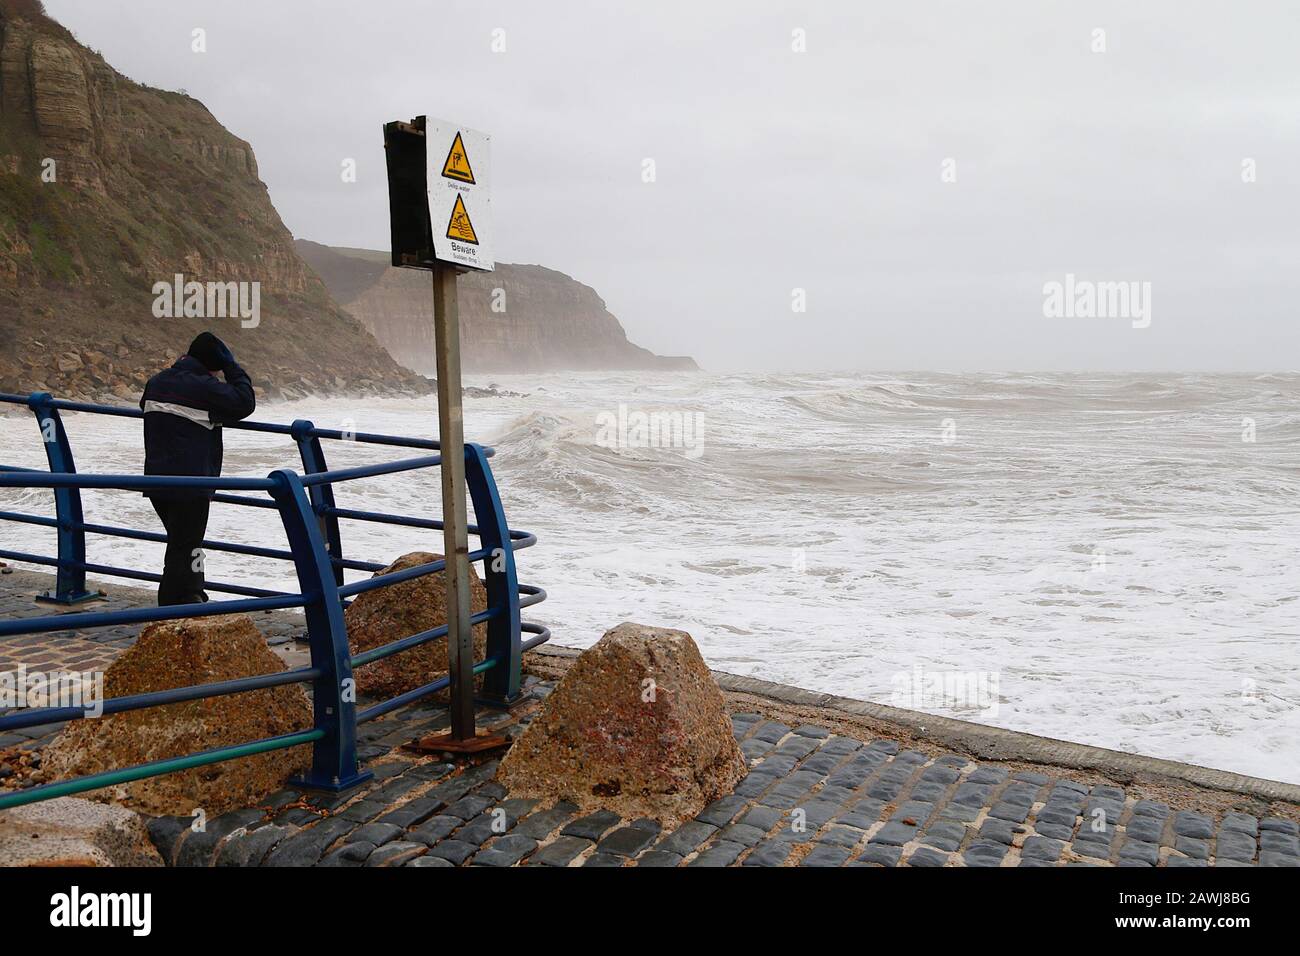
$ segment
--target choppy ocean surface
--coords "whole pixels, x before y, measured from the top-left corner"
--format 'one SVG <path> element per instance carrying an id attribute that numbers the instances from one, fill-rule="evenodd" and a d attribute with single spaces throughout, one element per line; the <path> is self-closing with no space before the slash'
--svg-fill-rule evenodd
<path id="1" fill-rule="evenodd" d="M 541 544 L 520 554 L 521 580 L 545 586 L 551 598 L 527 615 L 552 627 L 556 643 L 584 647 L 624 619 L 689 630 L 713 668 L 1040 734 L 1300 783 L 1300 576 L 1300 375 L 743 375 L 610 373 L 474 377 L 523 396 L 472 398 L 466 402 L 466 437 L 498 448 L 493 463 L 512 525 L 539 533 Z M 258 418 L 400 434 L 436 435 L 436 413 L 432 401 L 298 401 L 259 408 Z M 67 419 L 80 471 L 137 472 L 142 464 L 138 421 L 70 415 Z M 439 516 L 437 476 L 428 472 L 353 482 L 338 492 L 341 506 Z M 440 550 L 440 539 L 417 531 L 349 521 L 343 529 L 346 555 L 384 561 L 412 549 Z M 225 474 L 262 476 L 275 467 L 299 467 L 293 447 L 284 439 L 229 431 Z M 281 545 L 284 536 L 263 511 L 215 505 L 209 536 Z M 87 492 L 87 520 L 158 530 L 152 509 L 135 493 Z M 210 578 L 296 588 L 288 565 L 211 553 Z M 4 463 L 44 467 L 36 425 L 22 416 L 0 418 Z M 154 569 L 161 563 L 160 545 L 91 537 L 89 560 Z M 0 547 L 54 552 L 50 531 L 0 523 Z M 329 443 L 332 466 L 399 456 L 378 447 Z M 6 508 L 51 513 L 48 491 L 0 494 Z M 975 699 L 910 693 L 936 676 L 951 687 L 979 687 Z"/>

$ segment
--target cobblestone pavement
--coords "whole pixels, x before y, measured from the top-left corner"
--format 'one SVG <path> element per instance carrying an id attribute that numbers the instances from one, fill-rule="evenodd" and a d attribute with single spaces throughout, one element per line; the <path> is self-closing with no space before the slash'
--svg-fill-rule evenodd
<path id="1" fill-rule="evenodd" d="M 150 826 L 157 846 L 174 865 L 361 866 L 900 866 L 1300 866 L 1300 825 L 1284 817 L 1203 813 L 1136 798 L 1117 786 L 1082 784 L 1060 776 L 1013 770 L 953 754 L 929 756 L 884 739 L 860 741 L 814 726 L 787 726 L 750 713 L 733 714 L 734 731 L 753 768 L 737 788 L 670 832 L 649 819 L 625 820 L 607 811 L 580 815 L 573 805 L 516 798 L 493 779 L 496 761 L 460 767 L 393 749 L 417 735 L 447 729 L 442 712 L 428 709 L 362 726 L 363 754 L 376 778 L 358 793 L 324 797 L 286 789 L 271 796 L 266 806 L 227 813 L 196 834 L 189 818 L 157 818 Z M 481 710 L 480 724 L 517 734 L 529 718 Z M 537 702 L 550 692 L 551 683 L 530 677 L 528 691 Z"/>
<path id="2" fill-rule="evenodd" d="M 219 815 L 196 833 L 189 817 L 155 817 L 148 827 L 168 863 L 185 866 L 812 866 L 1300 866 L 1300 807 L 1244 798 L 1237 804 L 1204 794 L 1204 805 L 1170 806 L 1086 774 L 1053 767 L 1042 773 L 928 748 L 926 753 L 887 739 L 858 739 L 814 725 L 790 726 L 746 711 L 732 714 L 734 732 L 752 768 L 737 788 L 670 832 L 649 820 L 624 820 L 607 811 L 581 815 L 573 805 L 516 798 L 493 779 L 496 762 L 450 764 L 400 749 L 412 738 L 448 729 L 444 708 L 409 707 L 361 726 L 358 753 L 375 778 L 356 790 L 335 796 L 281 789 L 258 806 Z M 30 667 L 38 656 L 69 662 L 91 653 L 88 643 L 118 652 L 136 637 L 125 629 L 101 641 L 67 631 L 24 645 L 0 640 L 0 653 L 16 652 Z M 510 714 L 480 708 L 479 726 L 517 736 L 554 684 L 531 675 L 525 684 L 530 700 Z M 47 613 L 49 608 L 31 603 L 31 583 L 49 576 L 19 572 L 0 580 L 0 613 Z M 0 746 L 39 750 L 58 728 L 49 725 L 0 739 Z M 283 616 L 257 623 L 270 631 L 271 644 L 291 642 L 300 622 Z"/>

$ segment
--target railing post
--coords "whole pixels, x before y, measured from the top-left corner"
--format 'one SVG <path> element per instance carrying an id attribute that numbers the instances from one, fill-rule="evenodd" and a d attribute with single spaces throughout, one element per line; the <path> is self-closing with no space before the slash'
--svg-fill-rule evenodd
<path id="1" fill-rule="evenodd" d="M 98 594 L 87 591 L 84 566 L 86 556 L 80 488 L 56 488 L 54 492 L 56 506 L 58 559 L 55 594 L 45 593 L 36 597 L 38 601 L 70 605 L 96 599 Z M 28 397 L 28 405 L 36 416 L 51 473 L 76 473 L 75 466 L 68 438 L 57 410 L 53 405 L 53 398 L 48 392 L 35 392 Z"/>
<path id="2" fill-rule="evenodd" d="M 466 484 L 472 501 L 482 549 L 490 552 L 484 562 L 488 607 L 502 609 L 487 621 L 486 657 L 498 659 L 498 664 L 485 672 L 481 698 L 492 704 L 508 706 L 521 698 L 521 624 L 517 575 L 513 549 L 501 499 L 484 450 L 477 444 L 465 443 Z"/>
<path id="3" fill-rule="evenodd" d="M 331 563 L 336 586 L 341 586 L 345 583 L 344 570 L 340 562 L 343 556 L 337 515 L 332 513 L 335 503 L 332 486 L 327 484 L 311 486 L 307 489 Z M 299 451 L 305 474 L 321 473 L 328 470 L 320 439 L 314 434 L 314 423 L 308 420 L 295 420 L 291 427 L 291 432 Z"/>
<path id="4" fill-rule="evenodd" d="M 352 673 L 343 611 L 329 560 L 309 499 L 298 475 L 288 470 L 277 470 L 269 476 L 277 484 L 272 494 L 277 503 L 294 560 L 301 593 L 306 600 L 305 610 L 312 666 L 323 672 L 313 685 L 314 726 L 327 732 L 314 746 L 312 767 L 306 775 L 293 782 L 302 787 L 335 791 L 348 789 L 374 776 L 371 772 L 358 770 L 356 754 L 356 685 Z"/>

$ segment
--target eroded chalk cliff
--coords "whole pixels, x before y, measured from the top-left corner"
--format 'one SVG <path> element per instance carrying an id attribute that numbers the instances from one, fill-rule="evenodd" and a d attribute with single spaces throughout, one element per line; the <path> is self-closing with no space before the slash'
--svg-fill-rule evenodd
<path id="1" fill-rule="evenodd" d="M 466 273 L 457 281 L 463 366 L 469 371 L 502 372 L 601 369 L 696 369 L 695 361 L 687 357 L 659 356 L 629 341 L 624 328 L 593 289 L 559 272 L 540 265 L 499 264 L 493 273 Z M 361 321 L 399 362 L 431 374 L 434 366 L 431 289 L 429 273 L 390 267 L 388 253 L 368 250 L 337 249 L 298 239 L 298 253 L 319 274 L 341 306 Z"/>
<path id="2" fill-rule="evenodd" d="M 194 334 L 208 327 L 228 341 L 266 395 L 328 390 L 428 389 L 428 381 L 397 364 L 358 320 L 338 307 L 316 275 L 304 265 L 259 176 L 252 148 L 221 125 L 200 102 L 184 94 L 145 87 L 124 77 L 44 13 L 38 0 L 0 0 L 0 391 L 49 390 L 61 395 L 134 398 L 148 375 L 183 351 Z M 176 273 L 193 282 L 258 283 L 260 301 L 257 321 L 232 317 L 156 317 L 156 282 L 172 282 Z"/>

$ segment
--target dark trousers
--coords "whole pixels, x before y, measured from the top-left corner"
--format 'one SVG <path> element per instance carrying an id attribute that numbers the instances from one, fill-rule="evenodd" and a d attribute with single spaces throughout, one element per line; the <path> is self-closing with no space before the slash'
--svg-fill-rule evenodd
<path id="1" fill-rule="evenodd" d="M 203 499 L 167 500 L 150 499 L 167 532 L 167 541 L 163 574 L 158 590 L 158 606 L 206 602 L 201 548 L 209 515 L 210 500 Z"/>

